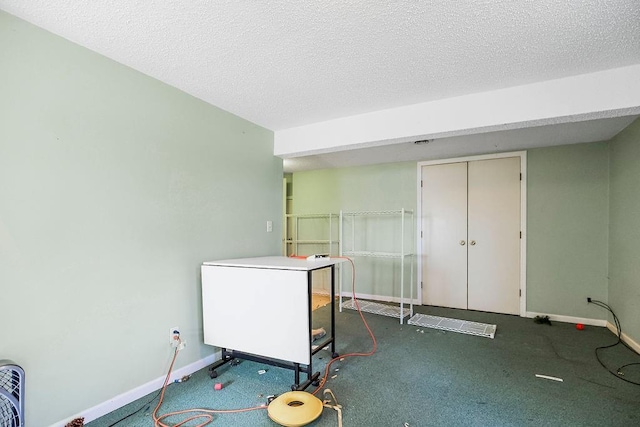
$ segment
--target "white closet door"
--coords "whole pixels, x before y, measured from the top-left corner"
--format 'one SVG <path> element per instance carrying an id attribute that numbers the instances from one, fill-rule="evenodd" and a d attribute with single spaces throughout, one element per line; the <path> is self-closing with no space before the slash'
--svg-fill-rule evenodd
<path id="1" fill-rule="evenodd" d="M 422 229 L 423 233 L 422 244 L 422 278 L 423 286 L 422 299 L 423 304 L 467 309 L 467 162 L 422 167 Z"/>
<path id="2" fill-rule="evenodd" d="M 520 158 L 502 158 L 469 162 L 468 173 L 468 309 L 513 314 L 519 314 L 520 262 Z"/>

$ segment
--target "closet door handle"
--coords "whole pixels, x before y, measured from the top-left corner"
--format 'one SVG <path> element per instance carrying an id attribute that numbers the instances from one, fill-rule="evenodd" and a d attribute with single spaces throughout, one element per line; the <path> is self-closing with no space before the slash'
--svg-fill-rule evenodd
<path id="1" fill-rule="evenodd" d="M 466 243 L 466 241 L 464 240 L 460 240 L 459 244 L 462 246 L 464 246 Z"/>
<path id="2" fill-rule="evenodd" d="M 474 246 L 476 245 L 476 241 L 475 240 L 471 240 L 470 243 L 470 245 Z"/>

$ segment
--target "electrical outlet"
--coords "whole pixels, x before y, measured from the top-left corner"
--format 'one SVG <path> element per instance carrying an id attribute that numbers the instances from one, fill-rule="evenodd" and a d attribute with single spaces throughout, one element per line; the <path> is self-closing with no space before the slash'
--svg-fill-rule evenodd
<path id="1" fill-rule="evenodd" d="M 273 222 L 270 220 L 268 220 L 266 224 L 266 231 L 268 232 L 272 232 L 273 230 Z"/>
<path id="2" fill-rule="evenodd" d="M 179 327 L 174 327 L 170 328 L 170 339 L 169 344 L 170 342 L 171 347 L 177 347 L 179 346 L 181 342 L 180 335 L 180 331 Z"/>

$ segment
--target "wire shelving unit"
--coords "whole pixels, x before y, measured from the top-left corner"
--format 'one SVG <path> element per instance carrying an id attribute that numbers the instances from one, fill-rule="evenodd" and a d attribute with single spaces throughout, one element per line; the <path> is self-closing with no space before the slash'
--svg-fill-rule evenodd
<path id="1" fill-rule="evenodd" d="M 415 228 L 413 211 L 402 208 L 398 210 L 364 211 L 350 212 L 340 211 L 339 242 L 340 256 L 354 258 L 354 264 L 357 258 L 379 258 L 396 259 L 399 263 L 399 273 L 400 295 L 397 307 L 388 303 L 395 298 L 392 295 L 370 295 L 369 298 L 380 302 L 361 300 L 356 293 L 361 311 L 398 318 L 402 325 L 406 317 L 413 315 L 414 261 L 415 255 L 414 250 Z M 373 218 L 380 218 L 385 217 L 394 221 L 392 232 L 399 233 L 399 245 L 389 248 L 379 248 L 384 250 L 370 249 L 366 246 L 370 243 L 371 231 L 367 229 L 366 220 Z M 343 301 L 343 281 L 341 276 L 339 286 L 339 302 L 340 312 L 344 308 L 357 310 L 356 303 L 353 298 Z M 405 288 L 407 284 L 406 267 L 409 267 L 409 299 L 405 298 Z M 373 234 L 377 234 L 378 230 L 374 230 Z M 358 224 L 359 221 L 366 224 Z"/>

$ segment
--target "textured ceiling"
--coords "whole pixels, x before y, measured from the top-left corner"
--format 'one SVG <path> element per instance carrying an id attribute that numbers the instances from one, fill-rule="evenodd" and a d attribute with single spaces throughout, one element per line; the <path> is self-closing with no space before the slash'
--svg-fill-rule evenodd
<path id="1" fill-rule="evenodd" d="M 534 1 L 476 0 L 395 1 L 295 0 L 248 1 L 226 0 L 109 0 L 97 1 L 75 0 L 0 0 L 1 9 L 176 87 L 203 100 L 270 129 L 277 130 L 377 110 L 586 73 L 640 63 L 640 2 L 636 0 L 538 0 Z"/>

